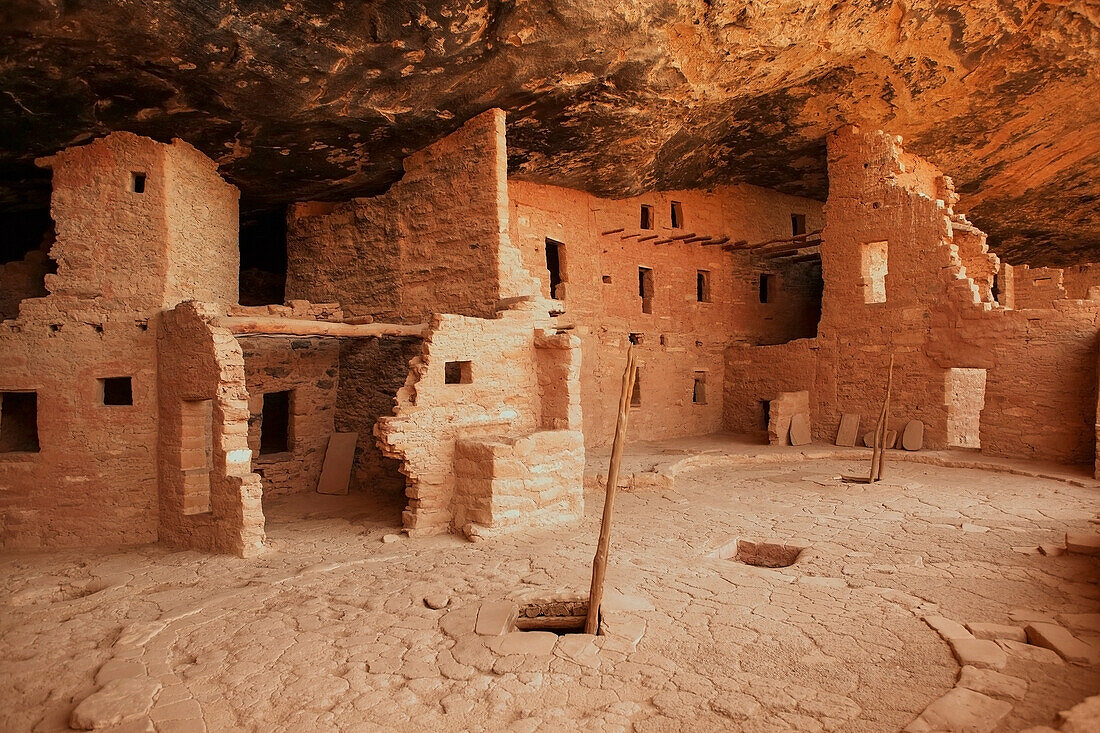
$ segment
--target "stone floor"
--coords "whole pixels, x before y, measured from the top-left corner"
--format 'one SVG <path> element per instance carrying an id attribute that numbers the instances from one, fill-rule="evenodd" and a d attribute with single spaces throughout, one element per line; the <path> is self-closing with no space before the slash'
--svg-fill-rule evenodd
<path id="1" fill-rule="evenodd" d="M 809 458 L 781 451 L 765 465 L 645 448 L 633 451 L 628 463 L 664 478 L 618 496 L 609 576 L 611 620 L 622 634 L 513 645 L 473 632 L 481 603 L 586 588 L 603 497 L 599 491 L 586 491 L 587 513 L 582 525 L 473 544 L 455 537 L 381 542 L 399 524 L 400 500 L 302 495 L 267 503 L 270 552 L 252 561 L 151 547 L 127 550 L 5 554 L 0 560 L 0 586 L 7 604 L 0 611 L 0 730 L 66 731 L 78 704 L 79 722 L 136 731 L 627 730 L 652 731 L 889 731 L 902 729 L 954 686 L 960 670 L 949 645 L 923 617 L 1020 626 L 1035 617 L 1052 618 L 1093 644 L 1100 599 L 1097 558 L 1034 553 L 1039 544 L 1059 545 L 1067 531 L 1096 531 L 1098 489 L 1092 483 L 893 461 L 885 481 L 873 486 L 844 484 L 836 477 L 866 469 L 866 456 Z M 1026 681 L 1026 690 L 995 727 L 1000 732 L 1053 723 L 1055 714 L 1100 691 L 1100 669 L 1009 646 L 1001 673 Z M 790 568 L 763 569 L 707 555 L 736 539 L 796 541 L 810 546 Z"/>

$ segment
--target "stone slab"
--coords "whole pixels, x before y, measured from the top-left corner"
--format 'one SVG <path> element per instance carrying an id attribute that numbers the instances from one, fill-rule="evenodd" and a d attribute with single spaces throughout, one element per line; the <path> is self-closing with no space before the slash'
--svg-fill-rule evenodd
<path id="1" fill-rule="evenodd" d="M 950 641 L 961 639 L 974 639 L 973 635 L 964 627 L 956 622 L 941 616 L 930 615 L 924 617 L 924 621 L 940 635 L 943 639 Z"/>
<path id="2" fill-rule="evenodd" d="M 323 494 L 343 495 L 348 493 L 348 488 L 358 436 L 357 432 L 337 433 L 330 436 L 320 477 L 317 488 L 317 492 Z"/>
<path id="3" fill-rule="evenodd" d="M 560 637 L 552 632 L 544 631 L 535 631 L 517 632 L 513 631 L 489 641 L 489 648 L 494 652 L 501 655 L 551 655 Z"/>
<path id="4" fill-rule="evenodd" d="M 790 434 L 790 444 L 793 446 L 799 446 L 811 443 L 811 434 L 809 416 L 805 413 L 797 413 L 791 417 Z"/>
<path id="5" fill-rule="evenodd" d="M 855 414 L 847 413 L 842 415 L 835 444 L 838 446 L 855 446 L 859 433 L 860 414 Z"/>
<path id="6" fill-rule="evenodd" d="M 996 641 L 1000 647 L 1013 656 L 1035 663 L 1061 665 L 1065 664 L 1064 660 L 1055 652 L 1046 648 L 1004 639 Z"/>
<path id="7" fill-rule="evenodd" d="M 1066 533 L 1066 551 L 1072 554 L 1094 555 L 1100 555 L 1100 534 L 1094 533 Z"/>
<path id="8" fill-rule="evenodd" d="M 992 698 L 975 691 L 960 687 L 955 687 L 928 706 L 916 720 L 904 729 L 910 733 L 922 733 L 926 731 L 966 731 L 970 733 L 990 733 L 1013 708 L 1010 703 Z"/>
<path id="9" fill-rule="evenodd" d="M 1027 637 L 1023 628 L 1018 626 L 1003 624 L 985 623 L 969 623 L 965 625 L 975 638 L 988 640 L 1007 639 L 1020 642 L 1027 642 Z"/>
<path id="10" fill-rule="evenodd" d="M 150 677 L 133 677 L 112 680 L 78 704 L 70 716 L 70 727 L 80 730 L 92 730 L 114 726 L 142 715 L 146 715 L 153 706 L 155 696 L 162 686 L 161 682 Z"/>
<path id="11" fill-rule="evenodd" d="M 977 692 L 995 697 L 1008 698 L 1019 700 L 1024 698 L 1027 692 L 1028 684 L 1025 680 L 988 669 L 982 669 L 971 666 L 963 666 L 957 685 Z"/>
<path id="12" fill-rule="evenodd" d="M 920 420 L 910 420 L 904 427 L 901 438 L 901 446 L 904 450 L 911 451 L 918 451 L 923 447 L 924 425 Z"/>
<path id="13" fill-rule="evenodd" d="M 1008 660 L 1005 651 L 994 641 L 979 639 L 967 639 L 953 639 L 949 641 L 953 652 L 960 665 L 964 666 L 969 665 L 980 668 L 997 670 L 1002 669 L 1006 666 Z"/>
<path id="14" fill-rule="evenodd" d="M 1061 723 L 1060 730 L 1064 733 L 1094 733 L 1100 729 L 1100 695 L 1094 695 L 1086 699 L 1069 710 L 1061 711 L 1058 716 Z"/>
<path id="15" fill-rule="evenodd" d="M 1026 626 L 1025 630 L 1029 644 L 1050 649 L 1069 662 L 1077 664 L 1090 664 L 1098 658 L 1096 649 L 1072 635 L 1067 629 L 1057 624 L 1034 622 Z"/>
<path id="16" fill-rule="evenodd" d="M 519 608 L 517 604 L 510 602 L 490 602 L 481 604 L 478 610 L 475 625 L 475 631 L 478 635 L 489 636 L 498 636 L 510 632 L 513 628 L 519 613 Z"/>

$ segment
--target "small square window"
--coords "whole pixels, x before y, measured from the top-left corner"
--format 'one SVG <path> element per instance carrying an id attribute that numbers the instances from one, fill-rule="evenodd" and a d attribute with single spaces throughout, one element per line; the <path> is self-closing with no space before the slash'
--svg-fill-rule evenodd
<path id="1" fill-rule="evenodd" d="M 602 278 L 602 282 L 605 284 L 611 284 L 612 280 L 612 279 L 611 275 L 603 275 Z"/>
<path id="2" fill-rule="evenodd" d="M 693 393 L 692 400 L 694 404 L 706 404 L 706 371 L 696 371 L 694 374 Z"/>
<path id="3" fill-rule="evenodd" d="M 681 202 L 673 201 L 670 208 L 671 220 L 671 224 L 672 228 L 683 228 L 684 224 L 684 220 L 682 206 Z"/>
<path id="4" fill-rule="evenodd" d="M 798 236 L 806 233 L 806 216 L 803 214 L 795 214 L 791 213 L 792 232 L 793 236 Z"/>
<path id="5" fill-rule="evenodd" d="M 636 345 L 640 345 L 644 343 L 644 333 L 633 332 L 629 334 L 629 342 Z"/>
<path id="6" fill-rule="evenodd" d="M 445 384 L 468 384 L 472 383 L 472 361 L 450 361 L 445 363 Z"/>
<path id="7" fill-rule="evenodd" d="M 38 436 L 37 417 L 37 392 L 0 392 L 0 453 L 11 452 L 39 452 L 40 448 Z"/>
<path id="8" fill-rule="evenodd" d="M 644 230 L 650 230 L 654 228 L 653 206 L 649 205 L 641 205 L 640 220 L 640 228 Z"/>
<path id="9" fill-rule="evenodd" d="M 141 172 L 132 172 L 130 182 L 130 191 L 136 193 L 141 194 L 145 192 L 146 186 L 146 174 Z"/>
<path id="10" fill-rule="evenodd" d="M 132 382 L 131 377 L 112 377 L 99 380 L 101 384 L 102 404 L 107 405 L 133 405 Z"/>
<path id="11" fill-rule="evenodd" d="M 710 285 L 710 272 L 706 270 L 697 270 L 697 302 L 711 302 Z"/>

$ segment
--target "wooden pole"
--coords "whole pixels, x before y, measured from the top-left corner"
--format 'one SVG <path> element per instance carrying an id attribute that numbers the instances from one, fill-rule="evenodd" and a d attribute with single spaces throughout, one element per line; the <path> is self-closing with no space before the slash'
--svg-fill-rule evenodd
<path id="1" fill-rule="evenodd" d="M 882 434 L 883 438 L 882 447 L 879 456 L 877 479 L 881 480 L 884 474 L 886 451 L 885 439 L 888 432 L 888 426 L 890 411 L 890 402 L 892 389 L 894 356 L 891 356 L 888 369 L 888 376 L 886 392 L 883 409 L 883 425 Z"/>
<path id="2" fill-rule="evenodd" d="M 584 629 L 586 634 L 596 634 L 599 627 L 599 608 L 602 601 L 604 581 L 607 565 L 613 509 L 618 477 L 629 414 L 630 401 L 636 376 L 636 367 L 632 342 L 627 351 L 627 363 L 623 377 L 616 428 L 607 479 L 601 527 L 597 549 L 594 559 L 592 578 L 587 615 Z"/>
<path id="3" fill-rule="evenodd" d="M 273 336 L 322 336 L 355 337 L 406 336 L 424 337 L 429 329 L 427 324 L 406 325 L 402 324 L 370 323 L 359 324 L 276 317 L 272 316 L 262 317 L 220 317 L 213 320 L 214 326 L 228 329 L 232 333 L 238 335 Z"/>
<path id="4" fill-rule="evenodd" d="M 892 385 L 893 355 L 891 355 L 888 371 L 887 389 L 877 425 L 875 431 L 873 452 L 868 483 L 875 483 L 880 477 L 880 472 L 883 465 L 883 455 L 885 451 L 886 424 L 888 417 L 888 404 Z"/>

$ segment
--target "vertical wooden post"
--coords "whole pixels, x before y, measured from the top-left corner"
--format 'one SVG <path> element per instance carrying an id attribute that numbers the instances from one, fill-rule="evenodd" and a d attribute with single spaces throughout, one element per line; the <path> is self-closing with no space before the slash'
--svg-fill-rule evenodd
<path id="1" fill-rule="evenodd" d="M 885 464 L 885 441 L 889 411 L 888 407 L 892 385 L 892 377 L 894 357 L 892 353 L 889 364 L 886 392 L 878 423 L 876 427 L 869 479 L 868 483 L 873 483 L 880 479 L 882 470 Z"/>
<path id="2" fill-rule="evenodd" d="M 892 354 L 890 360 L 888 370 L 888 376 L 886 392 L 882 414 L 883 427 L 882 432 L 882 448 L 879 455 L 876 480 L 883 478 L 886 459 L 886 449 L 885 440 L 888 433 L 888 426 L 890 411 L 890 403 L 892 388 L 893 375 L 894 355 Z"/>
<path id="3" fill-rule="evenodd" d="M 636 375 L 636 368 L 633 349 L 635 344 L 631 343 L 627 352 L 627 363 L 623 377 L 616 428 L 607 479 L 601 527 L 597 549 L 594 559 L 588 609 L 585 626 L 585 634 L 596 634 L 599 626 L 599 610 L 602 599 L 608 556 L 613 509 L 618 477 L 629 414 L 630 402 Z"/>

